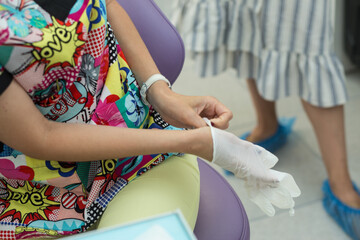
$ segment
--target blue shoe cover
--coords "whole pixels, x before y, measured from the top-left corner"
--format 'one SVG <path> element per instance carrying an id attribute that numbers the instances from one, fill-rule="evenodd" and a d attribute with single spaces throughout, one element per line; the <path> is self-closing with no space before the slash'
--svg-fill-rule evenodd
<path id="1" fill-rule="evenodd" d="M 323 201 L 323 205 L 326 211 L 338 224 L 352 239 L 356 240 L 360 240 L 360 209 L 353 208 L 346 205 L 337 198 L 333 193 L 330 187 L 328 180 L 323 183 L 322 189 L 324 196 Z M 360 194 L 359 190 L 354 183 L 353 185 L 355 190 Z"/>
<path id="2" fill-rule="evenodd" d="M 292 128 L 296 118 L 294 117 L 290 118 L 280 118 L 279 121 L 279 125 L 277 130 L 275 134 L 268 138 L 262 141 L 256 142 L 254 143 L 260 146 L 273 153 L 280 149 L 283 145 L 284 146 L 287 140 L 288 135 L 292 132 Z M 250 132 L 246 132 L 248 133 L 243 134 L 240 138 L 245 140 L 250 134 Z"/>
<path id="3" fill-rule="evenodd" d="M 286 118 L 284 117 L 279 119 L 279 125 L 277 130 L 276 133 L 267 139 L 257 142 L 253 143 L 260 146 L 273 153 L 280 149 L 283 145 L 284 146 L 287 140 L 288 135 L 292 132 L 292 128 L 294 123 L 296 119 L 295 117 L 290 118 Z M 246 133 L 239 137 L 244 140 L 250 135 L 250 132 Z M 233 173 L 229 171 L 225 170 L 225 175 L 229 175 L 227 176 L 233 175 Z"/>
<path id="4" fill-rule="evenodd" d="M 234 175 L 231 171 L 225 170 L 224 169 L 224 174 L 227 176 L 233 176 Z"/>

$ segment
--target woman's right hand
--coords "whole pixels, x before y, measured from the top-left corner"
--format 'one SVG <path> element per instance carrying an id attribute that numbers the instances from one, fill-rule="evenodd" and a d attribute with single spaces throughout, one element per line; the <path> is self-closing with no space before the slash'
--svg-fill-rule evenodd
<path id="1" fill-rule="evenodd" d="M 208 118 L 215 127 L 222 129 L 228 128 L 230 119 L 232 119 L 233 115 L 230 109 L 229 109 L 214 97 L 206 96 L 187 96 L 175 93 L 168 87 L 166 83 L 162 81 L 158 81 L 149 88 L 148 93 L 148 100 L 165 121 L 172 125 L 179 127 L 190 128 L 188 129 L 203 127 L 207 125 L 202 118 Z"/>

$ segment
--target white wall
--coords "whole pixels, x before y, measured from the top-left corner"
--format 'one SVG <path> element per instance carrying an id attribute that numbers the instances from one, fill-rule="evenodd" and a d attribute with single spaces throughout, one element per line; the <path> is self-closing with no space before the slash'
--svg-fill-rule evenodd
<path id="1" fill-rule="evenodd" d="M 165 14 L 166 15 L 170 14 L 171 9 L 172 5 L 172 3 L 175 1 L 171 0 L 154 0 L 154 1 L 162 10 Z"/>

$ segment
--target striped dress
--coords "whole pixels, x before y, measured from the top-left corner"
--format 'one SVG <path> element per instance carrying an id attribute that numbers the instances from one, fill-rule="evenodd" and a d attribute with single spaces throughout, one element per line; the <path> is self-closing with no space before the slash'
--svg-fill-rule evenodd
<path id="1" fill-rule="evenodd" d="M 190 52 L 199 75 L 203 77 L 216 75 L 230 68 L 236 69 L 239 78 L 251 78 L 256 79 L 258 89 L 263 98 L 273 101 L 292 95 L 297 95 L 314 106 L 329 107 L 344 104 L 348 98 L 345 83 L 344 70 L 333 49 L 334 21 L 334 0 L 180 0 L 176 0 L 172 20 L 182 34 L 186 49 Z"/>

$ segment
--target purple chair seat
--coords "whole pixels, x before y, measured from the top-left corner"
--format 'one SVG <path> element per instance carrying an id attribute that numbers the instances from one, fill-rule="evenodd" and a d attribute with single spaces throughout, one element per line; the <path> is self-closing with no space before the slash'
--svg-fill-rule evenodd
<path id="1" fill-rule="evenodd" d="M 227 181 L 213 168 L 202 160 L 198 159 L 200 175 L 200 200 L 198 216 L 194 231 L 199 240 L 217 240 L 221 239 L 228 240 L 250 239 L 250 232 L 248 219 L 244 208 L 239 198 Z"/>
<path id="2" fill-rule="evenodd" d="M 232 188 L 222 176 L 208 164 L 198 159 L 200 174 L 200 202 L 198 216 L 194 232 L 196 236 L 199 240 L 248 240 L 250 237 L 249 223 L 246 213 L 240 200 Z M 137 28 L 149 51 L 157 65 L 161 73 L 169 79 L 173 83 L 179 75 L 184 63 L 184 48 L 182 40 L 176 30 L 153 1 L 154 0 L 117 0 L 127 12 Z"/>

